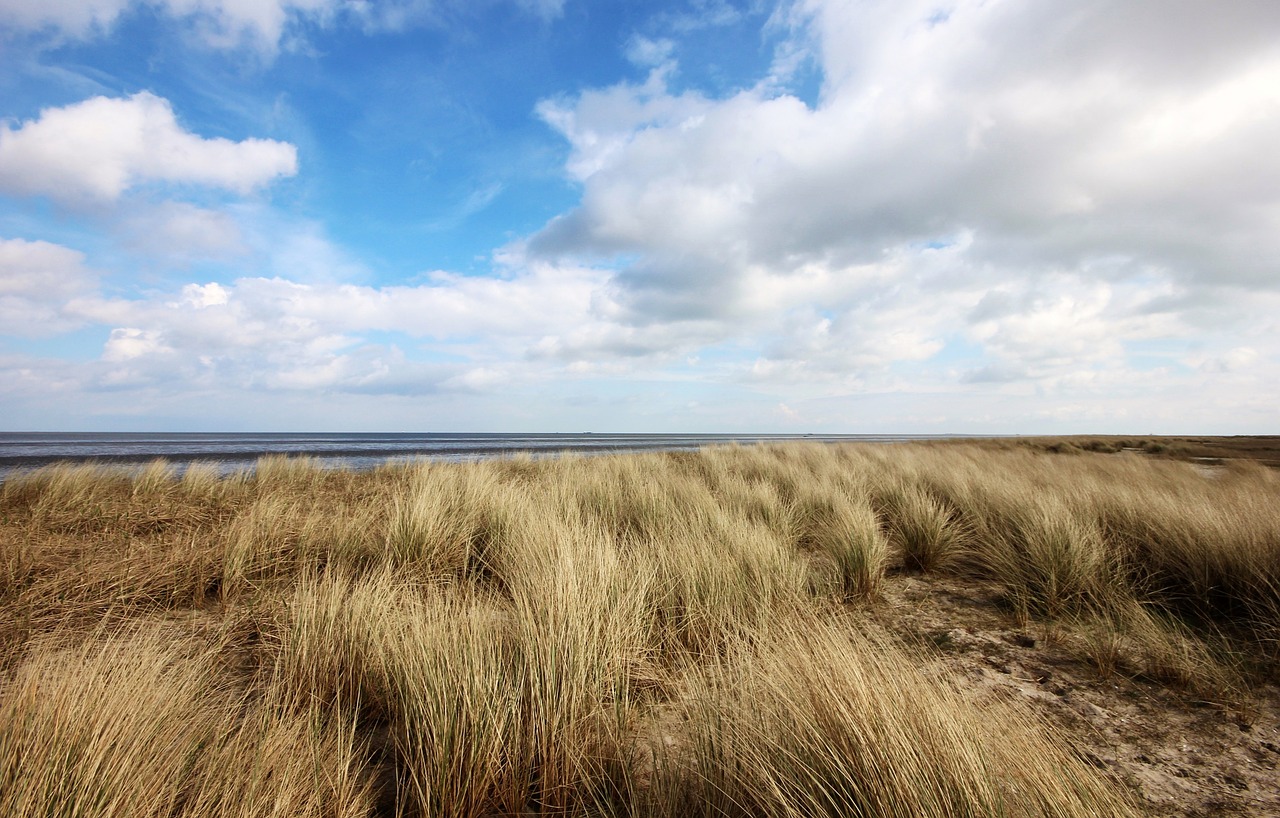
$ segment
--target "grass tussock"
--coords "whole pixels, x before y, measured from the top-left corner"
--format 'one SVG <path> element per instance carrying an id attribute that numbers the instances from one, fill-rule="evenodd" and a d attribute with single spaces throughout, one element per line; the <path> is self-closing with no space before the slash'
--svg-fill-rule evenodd
<path id="1" fill-rule="evenodd" d="M 888 521 L 888 529 L 900 552 L 903 566 L 909 570 L 932 571 L 949 567 L 957 556 L 962 539 L 961 531 L 950 509 L 923 484 L 902 481 L 888 483 L 879 493 L 879 502 Z"/>
<path id="2" fill-rule="evenodd" d="M 759 816 L 924 816 L 1133 815 L 1132 806 L 1071 754 L 1044 741 L 1043 727 L 1015 708 L 973 708 L 950 689 L 919 672 L 903 649 L 836 616 L 821 622 L 783 622 L 741 653 L 705 668 L 690 679 L 680 707 L 686 731 L 661 758 L 658 813 L 676 815 Z"/>
<path id="3" fill-rule="evenodd" d="M 840 597 L 846 601 L 874 598 L 881 586 L 890 558 L 889 542 L 881 530 L 879 520 L 869 500 L 860 493 L 843 491 L 841 487 L 826 485 L 803 500 L 798 506 L 802 529 L 801 544 L 828 558 L 834 570 Z"/>
<path id="4" fill-rule="evenodd" d="M 249 702 L 218 684 L 211 653 L 169 629 L 153 627 L 96 638 L 76 648 L 49 646 L 24 663 L 13 676 L 0 703 L 0 814 L 10 815 L 253 816 L 352 816 L 369 814 L 370 788 L 361 771 L 363 754 L 352 731 L 316 710 L 293 716 L 261 702 Z"/>
<path id="5" fill-rule="evenodd" d="M 1029 448 L 943 444 L 882 447 L 790 445 L 605 457 L 521 458 L 470 464 L 408 463 L 355 474 L 300 460 L 265 458 L 253 473 L 222 477 L 206 466 L 177 472 L 160 462 L 132 472 L 60 465 L 10 479 L 0 489 L 0 814 L 252 816 L 729 815 L 1130 815 L 1129 797 L 1018 707 L 974 705 L 915 653 L 862 622 L 898 571 L 929 572 L 995 583 L 1013 616 L 1059 629 L 1101 672 L 1139 675 L 1213 701 L 1244 701 L 1252 681 L 1275 673 L 1280 632 L 1280 484 L 1270 471 L 1233 466 L 1209 477 L 1184 464 L 1124 452 L 1063 457 Z"/>

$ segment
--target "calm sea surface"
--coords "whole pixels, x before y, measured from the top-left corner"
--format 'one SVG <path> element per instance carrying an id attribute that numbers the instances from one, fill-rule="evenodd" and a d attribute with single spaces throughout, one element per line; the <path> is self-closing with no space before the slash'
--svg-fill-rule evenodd
<path id="1" fill-rule="evenodd" d="M 889 442 L 937 438 L 925 435 L 659 435 L 655 434 L 353 433 L 0 433 L 0 474 L 61 461 L 137 464 L 160 458 L 182 467 L 194 462 L 215 462 L 224 474 L 251 467 L 263 455 L 312 456 L 329 466 L 364 470 L 391 461 L 419 458 L 458 460 L 485 458 L 527 452 L 537 455 L 550 455 L 562 452 L 601 453 L 635 451 L 692 449 L 707 445 L 791 440 Z"/>

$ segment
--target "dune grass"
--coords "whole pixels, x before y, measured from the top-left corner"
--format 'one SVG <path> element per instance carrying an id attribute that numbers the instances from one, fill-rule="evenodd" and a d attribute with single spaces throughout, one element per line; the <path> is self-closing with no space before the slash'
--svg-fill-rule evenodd
<path id="1" fill-rule="evenodd" d="M 225 816 L 351 816 L 368 815 L 372 804 L 364 750 L 350 725 L 312 707 L 291 713 L 268 699 L 250 699 L 223 687 L 218 678 L 215 659 L 208 647 L 171 628 L 150 624 L 93 636 L 78 647 L 58 645 L 70 635 L 56 633 L 10 679 L 0 706 L 0 815 L 167 816 L 178 814 Z"/>
<path id="2" fill-rule="evenodd" d="M 99 467 L 55 466 L 7 480 L 0 491 L 0 815 L 338 815 L 342 816 L 637 815 L 925 815 L 1078 816 L 1139 814 L 1127 790 L 1088 765 L 1024 709 L 972 703 L 926 666 L 930 658 L 879 631 L 867 616 L 893 572 L 935 572 L 997 583 L 1013 616 L 1061 626 L 1102 671 L 1141 674 L 1206 698 L 1246 698 L 1250 679 L 1274 672 L 1280 624 L 1280 485 L 1271 471 L 1237 466 L 1209 478 L 1183 464 L 1124 454 L 1064 458 L 1026 449 L 955 445 L 865 446 L 789 445 L 603 457 L 519 458 L 464 464 L 405 463 L 364 473 L 325 470 L 306 460 L 265 459 L 254 472 L 221 478 L 205 467 L 177 474 L 161 462 L 130 474 Z"/>
<path id="3" fill-rule="evenodd" d="M 1106 783 L 1094 777 L 1079 759 L 1045 741 L 1043 726 L 1015 708 L 996 706 L 978 711 L 956 693 L 919 672 L 900 646 L 861 631 L 856 624 L 835 613 L 821 620 L 783 620 L 727 661 L 712 663 L 690 678 L 679 706 L 688 726 L 685 738 L 665 753 L 659 766 L 664 783 L 651 793 L 661 801 L 656 812 L 675 815 L 760 816 L 975 816 L 1076 814 L 1119 815 L 1127 812 Z"/>

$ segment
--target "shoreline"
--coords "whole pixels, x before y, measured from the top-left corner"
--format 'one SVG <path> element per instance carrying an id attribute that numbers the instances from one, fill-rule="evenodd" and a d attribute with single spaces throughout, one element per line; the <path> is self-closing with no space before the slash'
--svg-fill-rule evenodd
<path id="1" fill-rule="evenodd" d="M 322 468 L 363 472 L 385 467 L 411 465 L 414 461 L 458 463 L 518 457 L 600 456 L 650 452 L 695 451 L 707 446 L 800 443 L 849 444 L 970 444 L 1000 448 L 1023 447 L 1054 454 L 1129 453 L 1214 466 L 1237 461 L 1253 461 L 1280 470 L 1280 435 L 1195 436 L 1177 435 L 1164 436 L 1086 435 L 1048 436 L 1026 435 L 992 436 L 966 435 L 758 435 L 560 434 L 522 435 L 312 434 L 285 436 L 269 433 L 250 434 L 269 439 L 294 438 L 288 446 L 247 447 L 231 441 L 226 448 L 175 448 L 194 438 L 240 441 L 245 435 L 133 433 L 112 436 L 139 442 L 143 450 L 127 453 L 104 453 L 91 443 L 93 454 L 68 454 L 66 441 L 97 440 L 103 436 L 86 433 L 0 433 L 0 482 L 46 467 L 64 465 L 115 468 L 132 472 L 158 461 L 174 468 L 179 476 L 189 467 L 213 467 L 223 477 L 253 471 L 261 458 L 308 458 Z M 363 437 L 397 440 L 433 438 L 432 443 L 410 444 L 401 450 L 373 449 L 336 443 Z M 58 453 L 49 452 L 14 454 L 16 436 L 57 440 Z M 333 444 L 328 448 L 307 448 L 317 440 Z M 507 440 L 537 441 L 537 445 L 511 443 Z M 458 443 L 479 438 L 487 443 Z M 154 441 L 174 444 L 168 446 L 156 445 Z"/>
<path id="2" fill-rule="evenodd" d="M 619 454 L 631 452 L 692 450 L 709 445 L 748 445 L 793 442 L 848 443 L 910 442 L 961 438 L 954 436 L 910 435 L 774 435 L 726 434 L 711 435 L 619 434 L 319 434 L 143 434 L 97 435 L 78 433 L 52 434 L 0 433 L 0 480 L 6 472 L 60 463 L 133 465 L 162 460 L 180 468 L 197 463 L 216 463 L 225 475 L 241 468 L 251 468 L 260 457 L 282 456 L 315 458 L 327 467 L 362 471 L 417 458 L 448 462 L 528 455 L 553 456 L 564 454 Z"/>

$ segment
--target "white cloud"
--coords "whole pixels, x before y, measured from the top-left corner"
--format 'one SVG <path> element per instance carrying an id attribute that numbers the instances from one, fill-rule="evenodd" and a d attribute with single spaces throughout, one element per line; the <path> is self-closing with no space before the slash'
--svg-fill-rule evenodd
<path id="1" fill-rule="evenodd" d="M 671 67 L 660 67 L 651 72 L 646 82 L 640 85 L 623 84 L 609 89 L 588 91 L 573 99 L 544 100 L 537 107 L 537 112 L 546 122 L 564 134 L 574 149 L 566 168 L 574 179 L 585 181 L 616 161 L 631 142 L 651 128 L 687 129 L 695 125 L 709 103 L 695 92 L 675 97 L 667 94 L 666 79 Z"/>
<path id="2" fill-rule="evenodd" d="M 102 356 L 103 360 L 110 363 L 119 363 L 141 358 L 167 354 L 174 351 L 165 344 L 162 334 L 155 330 L 148 330 L 131 327 L 112 329 L 105 344 Z"/>
<path id="3" fill-rule="evenodd" d="M 645 80 L 543 101 L 537 111 L 570 145 L 565 174 L 583 189 L 580 205 L 499 255 L 494 276 L 427 273 L 414 283 L 374 286 L 370 269 L 327 239 L 325 231 L 250 202 L 220 212 L 170 201 L 153 207 L 130 235 L 134 248 L 179 264 L 181 246 L 198 247 L 191 258 L 245 253 L 236 273 L 211 281 L 151 284 L 161 291 L 105 296 L 78 252 L 34 241 L 0 244 L 5 332 L 94 325 L 109 333 L 100 359 L 82 368 L 0 360 L 0 383 L 62 395 L 87 388 L 193 395 L 324 393 L 348 413 L 402 396 L 468 394 L 462 426 L 488 405 L 499 425 L 542 424 L 572 398 L 598 408 L 555 418 L 703 418 L 708 425 L 761 428 L 802 417 L 806 428 L 1010 431 L 1043 421 L 1061 428 L 1129 417 L 1145 431 L 1203 426 L 1244 432 L 1271 423 L 1280 344 L 1280 89 L 1280 7 L 1273 2 L 1076 3 L 1068 16 L 1052 1 L 802 0 L 775 14 L 774 30 L 793 27 L 770 76 L 724 99 L 674 89 L 676 42 L 636 37 L 624 47 L 634 63 L 652 69 Z M 197 184 L 241 193 L 296 171 L 294 148 L 277 142 L 203 139 L 182 129 L 165 101 L 141 94 L 125 101 L 97 98 L 0 131 L 0 186 L 9 191 L 110 202 L 146 184 Z M 371 28 L 404 27 L 441 12 L 436 2 L 352 5 L 343 13 Z M 304 6 L 268 3 L 209 30 L 236 31 L 234 19 L 277 40 Z M 784 92 L 789 74 L 805 58 L 821 69 L 822 87 L 813 104 Z M 167 12 L 193 21 L 229 4 L 172 1 Z M 82 26 L 107 26 L 124 5 L 103 2 Z M 500 188 L 479 189 L 466 208 L 481 208 Z M 559 2 L 527 4 L 554 16 Z"/>
<path id="4" fill-rule="evenodd" d="M 340 8 L 339 0 L 164 0 L 160 5 L 172 16 L 193 20 L 203 40 L 212 47 L 230 48 L 248 44 L 262 51 L 271 52 L 279 45 L 291 18 L 304 18 L 312 21 L 323 22 Z"/>
<path id="5" fill-rule="evenodd" d="M 1221 373 L 1246 372 L 1261 362 L 1261 356 L 1257 350 L 1248 346 L 1242 346 L 1229 349 L 1217 354 L 1210 354 L 1198 353 L 1188 357 L 1185 362 L 1203 372 L 1216 374 Z"/>
<path id="6" fill-rule="evenodd" d="M 720 101 L 667 89 L 672 65 L 664 62 L 643 84 L 625 84 L 543 103 L 538 110 L 572 147 L 565 172 L 584 186 L 581 203 L 530 240 L 531 251 L 553 259 L 591 259 L 620 267 L 608 291 L 612 326 L 576 334 L 596 338 L 598 355 L 625 354 L 617 339 L 642 340 L 649 353 L 693 353 L 699 344 L 737 343 L 760 350 L 749 377 L 788 382 L 825 378 L 848 385 L 939 357 L 931 372 L 939 381 L 1032 380 L 1050 388 L 1089 388 L 1128 366 L 1132 346 L 1157 340 L 1184 346 L 1206 331 L 1246 334 L 1267 319 L 1255 305 L 1222 294 L 1236 288 L 1280 290 L 1280 151 L 1280 13 L 1280 5 L 1258 1 L 1230 5 L 1084 2 L 1065 16 L 1059 3 L 1048 2 L 802 0 L 777 17 L 797 32 L 780 51 L 790 65 L 809 48 L 824 75 L 817 105 L 778 92 L 777 76 Z M 942 361 L 944 350 L 977 345 L 960 367 Z M 969 315 L 989 293 L 1002 309 L 980 320 Z M 657 51 L 632 43 L 633 58 Z"/>
<path id="7" fill-rule="evenodd" d="M 326 281 L 305 283 L 277 278 L 246 278 L 227 283 L 186 284 L 179 292 L 138 299 L 109 298 L 99 293 L 78 303 L 77 314 L 81 319 L 112 328 L 100 359 L 105 368 L 94 377 L 111 388 L 148 383 L 217 383 L 238 388 L 291 389 L 402 393 L 428 389 L 480 389 L 527 378 L 556 364 L 521 363 L 524 350 L 551 333 L 589 321 L 590 300 L 602 276 L 589 270 L 539 265 L 506 278 L 471 278 L 436 272 L 422 285 L 373 287 Z M 432 365 L 406 357 L 403 347 L 429 349 L 428 358 L 441 354 L 451 363 Z"/>
<path id="8" fill-rule="evenodd" d="M 1111 288 L 1102 284 L 1072 279 L 1052 283 L 1060 286 L 1038 287 L 1032 291 L 1024 289 L 1012 296 L 1007 289 L 991 289 L 975 309 L 970 336 L 984 345 L 988 353 L 1003 361 L 1042 366 L 1064 366 L 1082 368 L 1099 361 L 1116 360 L 1123 356 L 1123 335 L 1117 331 L 1119 322 L 1106 314 L 1112 300 Z"/>
<path id="9" fill-rule="evenodd" d="M 76 327 L 83 322 L 71 313 L 75 302 L 96 292 L 97 276 L 85 267 L 83 253 L 48 242 L 0 238 L 0 323 L 6 335 L 37 336 L 53 335 Z"/>
<path id="10" fill-rule="evenodd" d="M 627 59 L 637 66 L 650 68 L 662 65 L 670 60 L 675 48 L 675 42 L 668 38 L 653 39 L 640 35 L 636 35 L 627 43 L 625 51 Z"/>
<path id="11" fill-rule="evenodd" d="M 7 0 L 0 9 L 0 21 L 16 29 L 35 31 L 52 31 L 64 37 L 81 39 L 107 32 L 120 17 L 137 8 L 152 8 L 165 15 L 189 22 L 207 45 L 220 49 L 245 45 L 270 53 L 278 47 L 290 20 L 299 17 L 322 21 L 334 14 L 340 6 L 339 0 Z"/>
<path id="12" fill-rule="evenodd" d="M 145 91 L 123 99 L 97 97 L 65 107 L 45 109 L 37 120 L 27 121 L 16 129 L 6 126 L 0 132 L 0 190 L 11 193 L 47 195 L 63 201 L 114 200 L 131 188 L 148 183 L 196 184 L 246 193 L 281 176 L 290 176 L 297 172 L 296 148 L 288 143 L 253 138 L 235 142 L 221 137 L 209 139 L 190 133 L 179 124 L 169 102 Z"/>
<path id="13" fill-rule="evenodd" d="M 133 0 L 7 0 L 0 8 L 0 19 L 6 24 L 15 28 L 36 30 L 51 28 L 76 37 L 83 37 L 94 31 L 101 31 L 112 25 L 122 12 L 132 4 Z"/>
<path id="14" fill-rule="evenodd" d="M 247 248 L 242 229 L 232 214 L 223 210 L 215 210 L 177 201 L 166 201 L 152 205 L 137 205 L 122 213 L 117 226 L 123 244 L 131 251 L 173 266 L 187 266 L 194 262 L 227 259 L 246 253 Z"/>
<path id="15" fill-rule="evenodd" d="M 169 304 L 171 308 L 184 306 L 199 309 L 223 306 L 230 302 L 230 292 L 215 281 L 204 285 L 196 284 L 189 284 L 183 287 L 180 300 Z"/>
<path id="16" fill-rule="evenodd" d="M 660 15 L 659 20 L 665 18 L 673 30 L 680 33 L 686 33 L 708 28 L 730 25 L 742 19 L 744 12 L 726 0 L 690 0 L 689 11 Z"/>
<path id="17" fill-rule="evenodd" d="M 222 49 L 249 48 L 266 55 L 272 55 L 283 45 L 287 45 L 298 24 L 331 25 L 338 20 L 353 20 L 367 28 L 377 30 L 398 30 L 419 25 L 440 24 L 441 18 L 469 6 L 468 0 L 8 0 L 0 5 L 0 23 L 14 30 L 53 34 L 57 38 L 85 39 L 108 33 L 120 17 L 145 8 L 183 24 L 207 47 Z M 554 19 L 563 13 L 564 0 L 510 0 L 522 12 L 544 19 Z"/>

